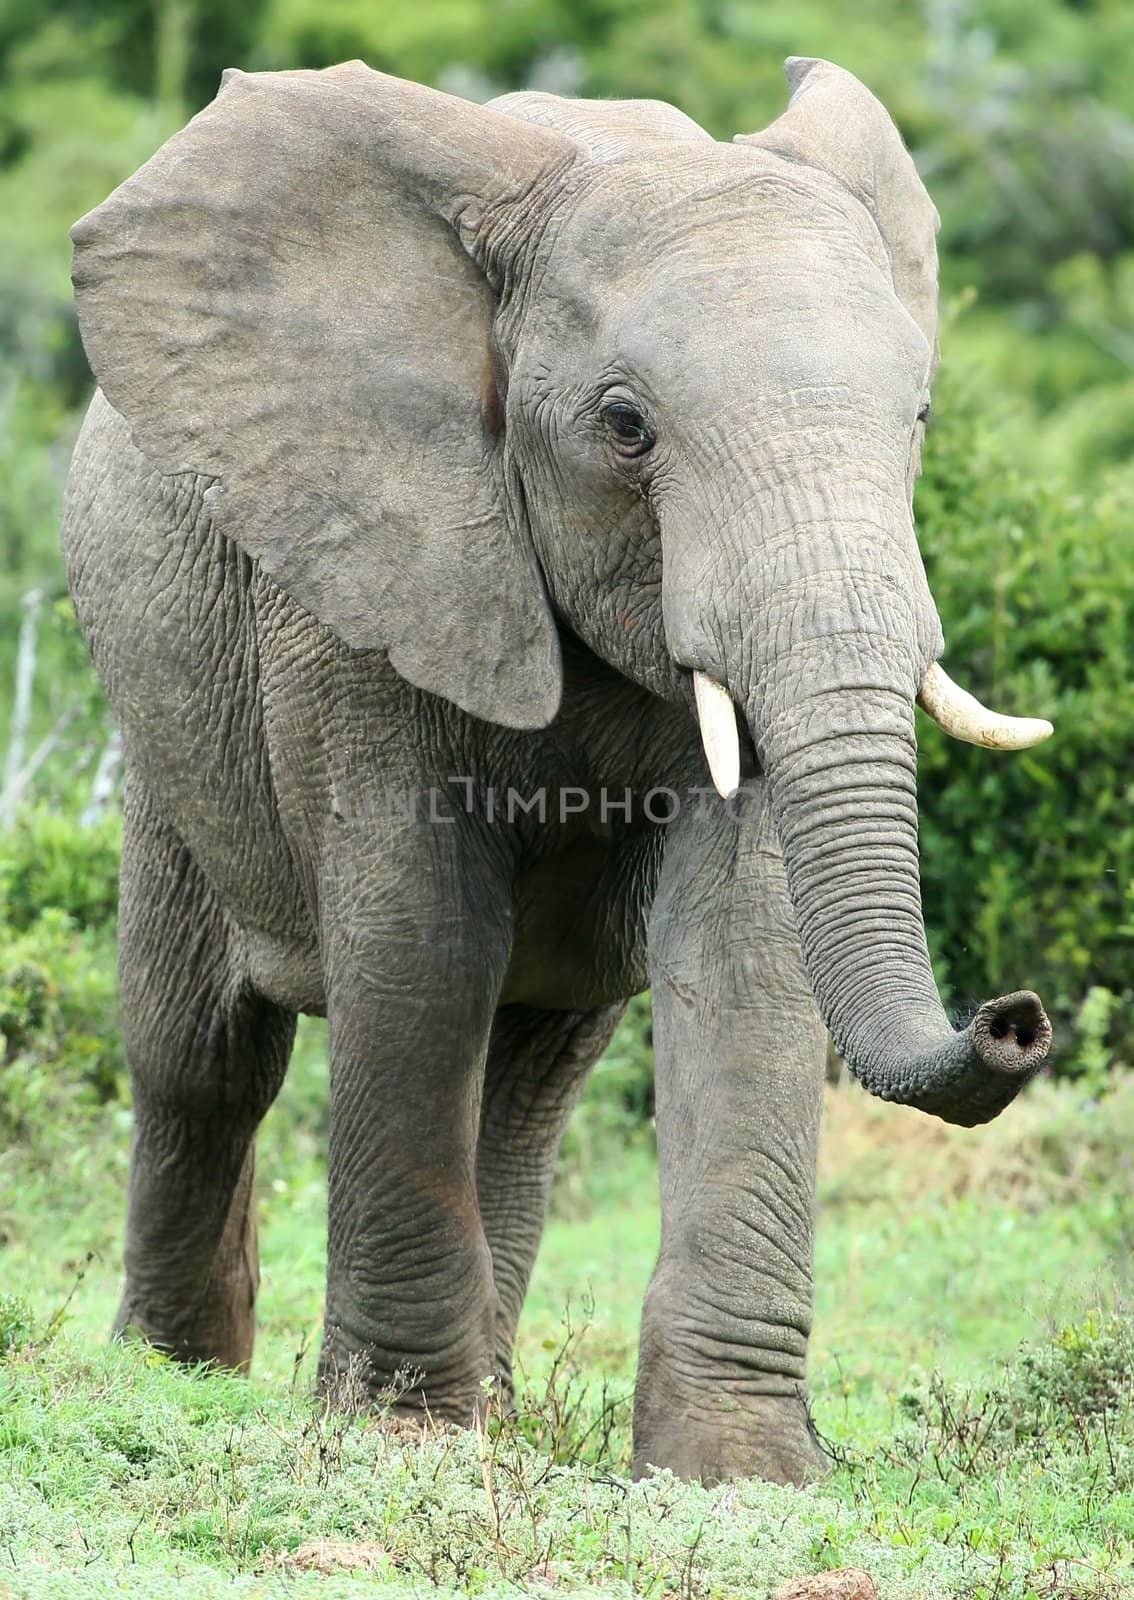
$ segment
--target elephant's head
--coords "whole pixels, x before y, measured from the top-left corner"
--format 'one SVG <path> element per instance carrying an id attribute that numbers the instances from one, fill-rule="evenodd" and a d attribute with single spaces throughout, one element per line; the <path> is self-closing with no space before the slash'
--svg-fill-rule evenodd
<path id="1" fill-rule="evenodd" d="M 1033 994 L 989 1001 L 961 1033 L 943 1015 L 926 953 L 917 868 L 914 707 L 917 696 L 954 733 L 1002 745 L 1033 741 L 1048 725 L 994 717 L 950 684 L 936 664 L 944 642 L 916 543 L 910 506 L 936 353 L 936 215 L 888 115 L 856 79 L 824 62 L 792 61 L 790 109 L 765 132 L 723 146 L 670 107 L 519 95 L 479 107 L 351 65 L 322 73 L 229 74 L 216 101 L 76 230 L 75 280 L 86 347 L 103 390 L 162 469 L 209 474 L 215 516 L 297 600 L 355 646 L 384 648 L 405 678 L 485 719 L 532 729 L 555 717 L 562 681 L 555 613 L 604 659 L 661 696 L 697 704 L 714 778 L 731 788 L 739 763 L 737 715 L 769 780 L 808 972 L 830 1032 L 871 1090 L 966 1123 L 994 1116 L 1045 1057 L 1051 1029 Z"/>

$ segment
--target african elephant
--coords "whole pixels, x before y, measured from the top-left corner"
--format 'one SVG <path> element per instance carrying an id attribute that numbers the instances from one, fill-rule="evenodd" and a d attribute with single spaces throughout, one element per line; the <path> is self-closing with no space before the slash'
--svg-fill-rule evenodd
<path id="1" fill-rule="evenodd" d="M 97 393 L 73 458 L 63 541 L 76 608 L 128 753 L 119 930 L 121 990 L 136 1109 L 123 1297 L 118 1320 L 186 1359 L 248 1365 L 258 1273 L 251 1199 L 255 1131 L 284 1078 L 297 1012 L 327 1014 L 331 1065 L 328 1280 L 320 1382 L 360 1370 L 373 1392 L 412 1369 L 405 1405 L 468 1421 L 493 1373 L 503 1387 L 565 1121 L 628 996 L 653 985 L 663 1238 L 642 1321 L 634 1469 L 799 1481 L 820 1459 L 805 1405 L 815 1153 L 826 1029 L 868 1090 L 966 1125 L 995 1117 L 1044 1061 L 1051 1028 L 1033 993 L 990 1000 L 960 1032 L 945 1017 L 927 957 L 918 882 L 914 710 L 918 694 L 954 733 L 1003 747 L 1035 741 L 1048 725 L 989 714 L 944 677 L 942 632 L 916 544 L 911 505 L 935 360 L 935 213 L 890 118 L 860 82 L 828 62 L 791 59 L 789 109 L 766 131 L 721 144 L 671 106 L 514 94 L 482 107 L 351 64 L 320 72 L 226 73 L 219 97 L 74 230 L 76 295 Z"/>

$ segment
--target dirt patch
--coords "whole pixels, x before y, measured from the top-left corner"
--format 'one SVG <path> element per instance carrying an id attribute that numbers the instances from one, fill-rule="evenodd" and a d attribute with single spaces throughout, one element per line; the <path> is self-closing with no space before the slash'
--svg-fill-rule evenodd
<path id="1" fill-rule="evenodd" d="M 770 1600 L 877 1600 L 876 1587 L 870 1575 L 861 1569 L 841 1569 L 792 1580 L 774 1591 Z"/>
<path id="2" fill-rule="evenodd" d="M 367 1433 L 377 1432 L 398 1444 L 413 1447 L 450 1436 L 460 1431 L 452 1424 L 423 1413 L 382 1413 L 367 1421 L 364 1428 Z"/>
<path id="3" fill-rule="evenodd" d="M 305 1543 L 292 1552 L 282 1553 L 277 1559 L 277 1564 L 282 1567 L 328 1575 L 345 1571 L 370 1573 L 378 1571 L 389 1564 L 390 1558 L 385 1548 L 376 1543 L 360 1541 L 318 1540 Z"/>

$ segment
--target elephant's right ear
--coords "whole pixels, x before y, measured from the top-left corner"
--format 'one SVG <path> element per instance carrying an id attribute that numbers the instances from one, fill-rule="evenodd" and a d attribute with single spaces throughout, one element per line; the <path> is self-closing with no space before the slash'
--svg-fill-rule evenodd
<path id="1" fill-rule="evenodd" d="M 206 495 L 216 519 L 289 593 L 353 647 L 384 649 L 406 679 L 486 719 L 517 727 L 541 727 L 555 715 L 562 686 L 558 636 L 527 532 L 510 511 L 502 474 L 502 415 L 490 337 L 495 298 L 484 267 L 524 236 L 515 202 L 554 183 L 578 155 L 574 142 L 554 131 L 350 64 L 323 72 L 226 73 L 220 96 L 76 228 L 74 274 L 83 339 L 97 380 L 161 472 L 195 471 L 218 480 Z"/>

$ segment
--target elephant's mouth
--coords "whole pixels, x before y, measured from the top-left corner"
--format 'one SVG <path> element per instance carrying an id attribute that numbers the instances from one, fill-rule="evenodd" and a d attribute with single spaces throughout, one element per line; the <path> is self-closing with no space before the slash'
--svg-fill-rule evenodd
<path id="1" fill-rule="evenodd" d="M 958 740 L 997 750 L 1020 750 L 1039 744 L 1052 735 L 1053 725 L 1045 719 L 1012 716 L 992 711 L 951 679 L 936 661 L 928 666 L 918 694 L 918 703 L 941 729 Z M 731 799 L 740 787 L 742 726 L 738 724 L 736 709 L 729 690 L 705 672 L 694 671 L 693 678 L 695 701 L 704 749 L 714 784 L 723 798 Z"/>

